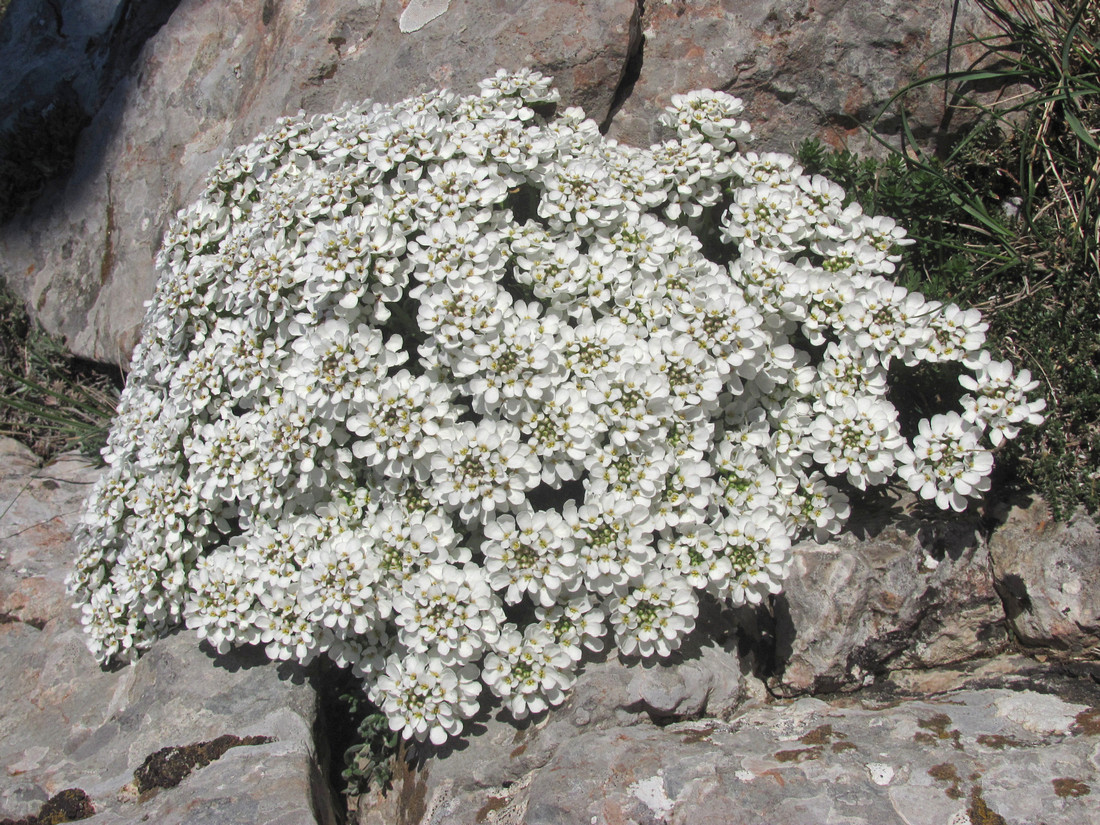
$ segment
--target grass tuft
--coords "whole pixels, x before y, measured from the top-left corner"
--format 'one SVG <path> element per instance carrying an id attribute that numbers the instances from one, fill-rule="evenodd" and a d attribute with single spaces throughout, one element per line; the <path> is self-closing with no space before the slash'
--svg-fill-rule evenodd
<path id="1" fill-rule="evenodd" d="M 47 335 L 29 319 L 22 304 L 6 290 L 0 288 L 0 435 L 17 438 L 45 460 L 62 451 L 77 449 L 96 457 L 104 445 L 117 404 L 122 377 L 120 372 L 73 357 L 58 340 Z"/>

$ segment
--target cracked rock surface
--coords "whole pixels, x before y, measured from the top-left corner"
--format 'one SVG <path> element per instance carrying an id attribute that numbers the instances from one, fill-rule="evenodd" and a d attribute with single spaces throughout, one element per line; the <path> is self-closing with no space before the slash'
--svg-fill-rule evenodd
<path id="1" fill-rule="evenodd" d="M 86 648 L 77 615 L 64 592 L 64 580 L 75 554 L 69 538 L 84 498 L 99 472 L 82 459 L 67 456 L 42 467 L 28 450 L 10 439 L 0 439 L 0 654 L 0 821 L 38 815 L 45 803 L 63 791 L 75 789 L 84 792 L 96 814 L 85 822 L 118 825 L 133 823 L 333 823 L 332 808 L 314 746 L 313 730 L 318 712 L 316 692 L 302 669 L 268 667 L 263 653 L 238 652 L 219 657 L 199 646 L 192 634 L 182 633 L 160 641 L 135 664 L 112 671 L 102 671 Z M 181 748 L 193 766 L 174 787 L 144 787 L 133 774 L 163 748 Z M 200 746 L 224 736 L 240 738 L 208 762 Z"/>
<path id="2" fill-rule="evenodd" d="M 991 516 L 927 513 L 902 496 L 854 516 L 849 531 L 827 544 L 798 544 L 795 571 L 769 609 L 704 610 L 691 644 L 666 663 L 628 666 L 616 659 L 587 664 L 567 702 L 517 729 L 498 715 L 486 714 L 463 741 L 399 767 L 392 791 L 359 799 L 359 825 L 493 823 L 497 825 L 763 825 L 1090 825 L 1100 818 L 1100 667 L 1095 652 L 1073 647 L 1090 621 L 1100 547 L 1094 520 L 1079 513 L 1064 525 L 1047 522 L 1041 500 L 993 507 Z M 1027 611 L 997 597 L 994 575 L 1010 549 L 1029 586 L 1037 622 L 1060 597 L 1059 621 L 1039 648 L 1039 634 L 1024 638 L 1013 631 Z M 1086 598 L 1065 599 L 1065 582 L 1078 582 Z"/>
<path id="3" fill-rule="evenodd" d="M 857 694 L 782 700 L 751 698 L 730 716 L 708 716 L 659 726 L 651 724 L 576 726 L 565 739 L 554 731 L 568 725 L 569 705 L 508 739 L 489 727 L 490 748 L 474 740 L 467 749 L 431 758 L 416 771 L 402 770 L 387 797 L 375 795 L 361 799 L 359 823 L 505 823 L 512 825 L 602 825 L 609 823 L 689 825 L 990 825 L 1089 825 L 1100 818 L 1100 694 L 1095 666 L 1068 672 L 1014 656 L 926 676 L 923 685 L 911 679 L 888 680 Z M 534 764 L 514 769 L 533 753 L 539 754 Z"/>

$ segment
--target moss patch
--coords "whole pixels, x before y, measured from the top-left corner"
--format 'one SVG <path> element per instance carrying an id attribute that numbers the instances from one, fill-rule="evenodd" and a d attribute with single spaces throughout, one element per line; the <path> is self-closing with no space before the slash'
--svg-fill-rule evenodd
<path id="1" fill-rule="evenodd" d="M 1076 715 L 1073 732 L 1091 735 L 1100 735 L 1100 710 L 1090 708 Z"/>
<path id="2" fill-rule="evenodd" d="M 819 758 L 823 750 L 820 746 L 806 748 L 780 751 L 773 755 L 776 761 L 783 763 L 798 763 Z"/>
<path id="3" fill-rule="evenodd" d="M 155 789 L 175 787 L 194 770 L 205 766 L 218 759 L 228 750 L 233 747 L 265 744 L 274 741 L 273 737 L 259 736 L 239 737 L 226 734 L 213 740 L 182 746 L 163 748 L 148 756 L 139 768 L 134 771 L 134 784 L 139 794 Z"/>
<path id="4" fill-rule="evenodd" d="M 1057 796 L 1064 798 L 1072 797 L 1075 798 L 1087 795 L 1091 792 L 1091 788 L 1085 783 L 1079 780 L 1068 778 L 1058 778 L 1051 781 Z"/>
<path id="5" fill-rule="evenodd" d="M 1010 747 L 1019 747 L 1024 744 L 1013 737 L 996 734 L 981 734 L 976 738 L 977 744 L 990 748 L 1000 750 Z"/>
<path id="6" fill-rule="evenodd" d="M 39 630 L 43 630 L 47 622 L 45 619 L 37 618 L 31 618 L 25 619 L 14 614 L 0 611 L 0 625 L 18 623 L 25 624 Z"/>
<path id="7" fill-rule="evenodd" d="M 960 785 L 961 780 L 954 765 L 950 763 L 942 763 L 932 767 L 928 770 L 928 774 L 938 781 L 949 783 L 949 786 L 945 790 L 945 795 L 952 799 L 960 799 L 963 795 Z"/>
<path id="8" fill-rule="evenodd" d="M 960 734 L 958 730 L 950 728 L 952 721 L 946 714 L 936 714 L 931 717 L 919 720 L 917 724 L 922 730 L 913 736 L 914 741 L 926 744 L 934 744 L 938 741 L 945 740 L 951 740 L 955 749 L 961 750 Z"/>
<path id="9" fill-rule="evenodd" d="M 818 727 L 810 731 L 801 737 L 799 741 L 808 745 L 819 745 L 828 744 L 834 735 L 833 727 L 827 724 Z"/>
<path id="10" fill-rule="evenodd" d="M 712 730 L 705 728 L 693 728 L 680 731 L 681 741 L 688 744 L 694 744 L 703 741 L 710 741 Z"/>
<path id="11" fill-rule="evenodd" d="M 972 825 L 1007 825 L 1006 820 L 990 808 L 983 798 L 980 787 L 975 786 L 971 791 L 970 798 L 970 805 L 967 812 Z"/>
<path id="12" fill-rule="evenodd" d="M 92 816 L 96 813 L 91 800 L 82 789 L 70 788 L 62 791 L 50 798 L 42 807 L 37 815 L 17 820 L 7 818 L 0 821 L 0 825 L 55 825 L 62 823 L 82 820 Z"/>
<path id="13" fill-rule="evenodd" d="M 494 796 L 490 796 L 488 800 L 477 813 L 475 819 L 476 823 L 484 823 L 490 814 L 506 807 L 508 803 L 508 799 Z"/>

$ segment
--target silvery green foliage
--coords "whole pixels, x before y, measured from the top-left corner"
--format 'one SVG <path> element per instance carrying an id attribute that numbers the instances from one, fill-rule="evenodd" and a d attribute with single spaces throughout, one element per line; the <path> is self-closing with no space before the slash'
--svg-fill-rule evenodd
<path id="1" fill-rule="evenodd" d="M 396 732 L 438 744 L 459 733 L 488 688 L 519 719 L 563 701 L 585 650 L 600 650 L 609 637 L 624 656 L 667 657 L 694 627 L 701 592 L 741 605 L 780 591 L 796 540 L 839 532 L 850 510 L 842 487 L 864 490 L 898 475 L 925 498 L 958 510 L 987 488 L 994 446 L 1039 416 L 1031 380 L 981 353 L 985 327 L 977 313 L 928 301 L 890 282 L 905 235 L 890 219 L 865 216 L 829 180 L 806 176 L 790 157 L 738 152 L 749 131 L 737 99 L 713 91 L 675 97 L 666 119 L 678 138 L 643 150 L 608 142 L 577 108 L 548 116 L 556 97 L 545 77 L 498 73 L 468 98 L 437 91 L 391 106 L 367 105 L 315 118 L 288 118 L 217 165 L 200 200 L 178 214 L 157 261 L 161 275 L 105 456 L 108 465 L 78 530 L 81 552 L 71 579 L 92 650 L 101 660 L 130 660 L 166 630 L 184 623 L 222 652 L 235 644 L 263 645 L 271 658 L 307 662 L 322 653 L 358 673 Z M 969 367 L 960 413 L 935 416 L 908 443 L 888 396 L 888 369 L 952 360 Z"/>

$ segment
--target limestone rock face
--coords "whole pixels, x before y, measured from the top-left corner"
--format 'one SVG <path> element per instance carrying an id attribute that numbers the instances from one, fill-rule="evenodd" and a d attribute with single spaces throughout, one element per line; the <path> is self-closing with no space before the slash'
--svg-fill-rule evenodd
<path id="1" fill-rule="evenodd" d="M 634 0 L 594 0 L 579 8 L 572 2 L 531 0 L 519 4 L 497 0 L 458 4 L 421 29 L 406 34 L 398 28 L 403 6 L 399 0 L 184 0 L 160 32 L 148 42 L 132 73 L 117 85 L 83 134 L 72 178 L 34 213 L 10 224 L 0 235 L 1 276 L 25 299 L 47 329 L 65 335 L 74 352 L 106 361 L 126 360 L 136 341 L 146 301 L 155 288 L 154 256 L 171 216 L 197 195 L 206 174 L 225 151 L 248 140 L 285 114 L 332 111 L 345 103 L 371 99 L 390 103 L 441 86 L 467 93 L 498 68 L 537 67 L 553 75 L 567 105 L 580 105 L 596 120 L 607 116 L 631 49 L 640 36 Z"/>
<path id="2" fill-rule="evenodd" d="M 782 0 L 649 0 L 642 18 L 644 38 L 640 75 L 608 134 L 632 144 L 646 145 L 664 137 L 655 117 L 674 95 L 698 88 L 722 89 L 742 98 L 756 137 L 754 149 L 791 152 L 803 138 L 815 136 L 836 147 L 875 151 L 878 147 L 864 127 L 869 127 L 895 93 L 912 81 L 944 70 L 951 25 L 951 5 L 903 0 L 817 0 L 805 3 Z M 916 137 L 933 146 L 961 124 L 945 119 L 942 88 L 931 86 L 907 97 L 906 105 Z M 959 2 L 951 64 L 957 69 L 978 55 L 960 44 L 970 35 L 989 31 L 974 2 Z M 886 117 L 875 128 L 884 137 L 898 134 L 897 117 Z"/>
<path id="3" fill-rule="evenodd" d="M 467 92 L 498 68 L 535 68 L 553 77 L 565 105 L 580 105 L 615 138 L 643 145 L 663 137 L 655 117 L 674 93 L 708 86 L 743 96 L 761 149 L 788 149 L 807 136 L 871 145 L 858 130 L 947 38 L 949 8 L 932 0 L 829 0 L 825 2 L 634 0 L 466 0 L 191 0 L 142 3 L 102 0 L 97 3 L 50 3 L 81 37 L 59 38 L 44 29 L 34 36 L 35 65 L 69 66 L 78 57 L 77 40 L 89 47 L 87 68 L 95 83 L 81 100 L 100 101 L 80 141 L 72 175 L 43 194 L 35 209 L 0 229 L 0 275 L 21 295 L 50 332 L 63 334 L 77 354 L 111 362 L 128 360 L 155 284 L 154 255 L 172 215 L 195 196 L 205 175 L 222 153 L 254 136 L 284 114 L 325 112 L 365 97 L 389 103 L 438 86 Z M 932 92 L 913 101 L 914 130 L 932 143 L 951 128 Z M 0 74 L 23 77 L 27 51 L 16 36 L 0 42 Z M 130 66 L 127 59 L 165 10 L 175 9 Z M 979 26 L 971 2 L 962 2 L 958 30 Z M 31 86 L 0 88 L 0 102 Z"/>
<path id="4" fill-rule="evenodd" d="M 12 0 L 0 25 L 0 54 L 5 70 L 0 76 L 0 127 L 6 126 L 18 111 L 47 108 L 61 96 L 71 93 L 88 116 L 97 110 L 105 95 L 128 69 L 144 41 L 168 19 L 180 0 L 56 0 L 46 3 L 35 0 Z"/>
<path id="5" fill-rule="evenodd" d="M 98 471 L 80 459 L 66 458 L 41 468 L 28 450 L 5 438 L 0 441 L 0 657 L 0 820 L 37 815 L 45 802 L 64 790 L 80 789 L 97 815 L 90 822 L 122 825 L 141 822 L 332 823 L 331 803 L 314 747 L 313 729 L 318 711 L 316 692 L 302 669 L 267 667 L 265 657 L 239 651 L 220 657 L 200 647 L 191 634 L 178 634 L 157 643 L 136 664 L 113 671 L 101 670 L 86 648 L 78 617 L 63 589 L 74 556 L 70 533 Z M 165 748 L 177 749 L 175 759 L 197 763 L 171 788 L 163 770 L 145 770 L 158 780 L 135 781 L 135 770 L 166 760 Z M 199 764 L 203 746 L 223 736 L 231 746 L 207 764 Z"/>
<path id="6" fill-rule="evenodd" d="M 1054 521 L 1045 502 L 1036 500 L 1010 507 L 1006 506 L 1005 524 L 994 534 L 990 547 L 995 585 L 1004 602 L 1008 621 L 1014 634 L 1022 644 L 1077 654 L 1090 651 L 1095 656 L 1100 649 L 1100 532 L 1094 519 L 1079 511 L 1063 522 Z"/>
<path id="7" fill-rule="evenodd" d="M 714 719 L 586 730 L 558 746 L 539 768 L 511 778 L 500 772 L 474 782 L 435 781 L 446 760 L 469 763 L 463 753 L 453 753 L 415 773 L 403 771 L 387 801 L 365 798 L 360 811 L 362 823 L 397 821 L 454 825 L 485 823 L 520 825 L 589 825 L 593 823 L 691 823 L 695 825 L 822 825 L 933 825 L 995 822 L 1010 825 L 1039 822 L 1083 825 L 1100 817 L 1100 798 L 1096 797 L 1097 695 L 1094 685 L 1083 692 L 1047 673 L 1038 677 L 1041 689 L 1019 678 L 1002 678 L 1001 686 L 975 689 L 963 682 L 953 690 L 925 698 L 869 695 L 854 699 L 802 699 L 749 705 L 730 721 Z M 388 802 L 390 819 L 371 818 Z"/>

